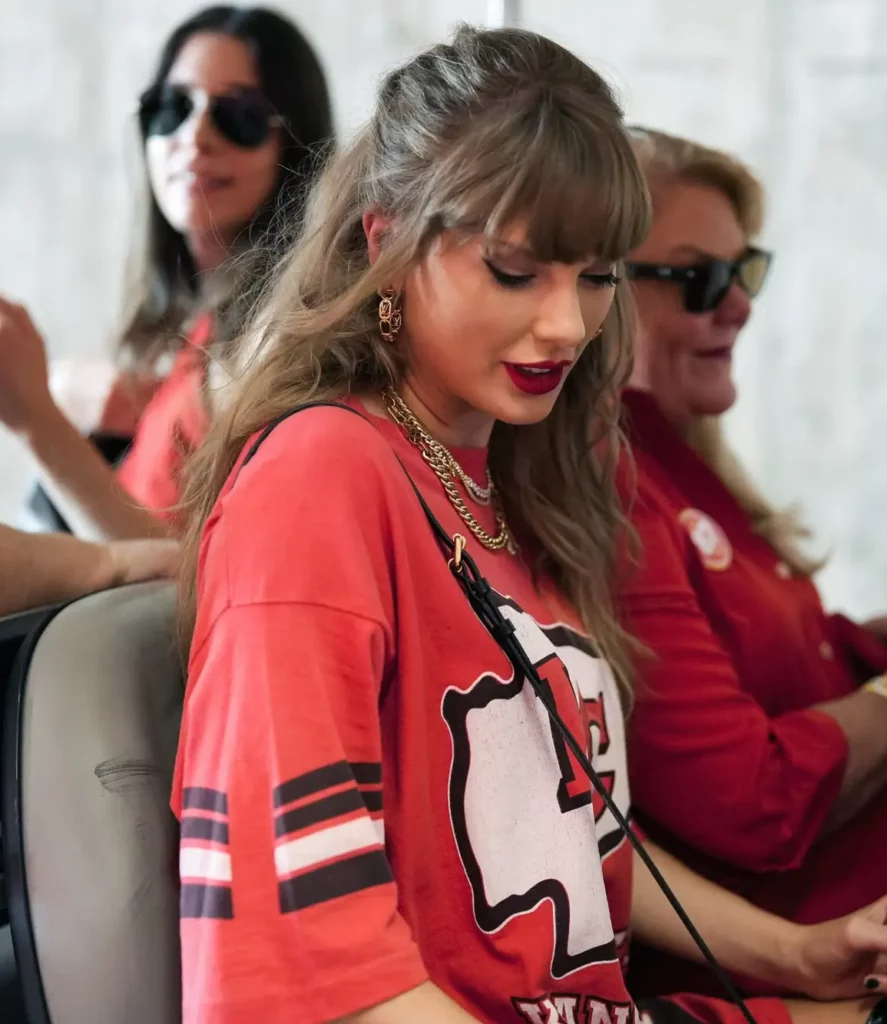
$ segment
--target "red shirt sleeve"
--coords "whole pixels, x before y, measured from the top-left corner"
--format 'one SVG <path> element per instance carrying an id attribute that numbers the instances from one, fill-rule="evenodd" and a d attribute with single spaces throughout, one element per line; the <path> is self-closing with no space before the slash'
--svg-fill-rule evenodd
<path id="1" fill-rule="evenodd" d="M 191 660 L 173 803 L 183 823 L 180 853 L 184 1024 L 285 1024 L 334 1020 L 390 999 L 427 980 L 419 952 L 398 909 L 398 895 L 384 847 L 384 814 L 379 702 L 382 685 L 392 669 L 393 639 L 382 601 L 374 608 L 371 566 L 382 543 L 378 530 L 361 528 L 356 495 L 326 504 L 325 467 L 333 481 L 342 476 L 330 462 L 344 456 L 321 446 L 302 461 L 274 444 L 274 435 L 266 442 L 273 457 L 256 456 L 205 543 L 201 574 L 201 626 Z M 360 500 L 363 522 L 370 523 L 376 506 L 373 467 L 365 467 Z M 338 517 L 351 518 L 351 530 L 338 531 Z M 309 603 L 300 596 L 309 591 L 319 598 Z"/>
<path id="2" fill-rule="evenodd" d="M 735 865 L 758 872 L 798 867 L 818 836 L 837 797 L 842 781 L 846 755 L 845 734 L 831 717 L 809 709 L 770 719 L 745 689 L 733 663 L 704 612 L 689 577 L 680 538 L 667 515 L 642 494 L 635 504 L 632 516 L 643 546 L 642 565 L 627 571 L 620 598 L 627 628 L 649 648 L 650 656 L 639 656 L 637 702 L 630 725 L 629 758 L 633 801 L 638 808 L 684 842 Z"/>

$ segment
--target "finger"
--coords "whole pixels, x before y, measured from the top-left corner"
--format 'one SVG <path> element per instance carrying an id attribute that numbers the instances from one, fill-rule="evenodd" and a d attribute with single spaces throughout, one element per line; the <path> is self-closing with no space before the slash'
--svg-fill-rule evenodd
<path id="1" fill-rule="evenodd" d="M 15 336 L 21 331 L 21 322 L 14 309 L 8 306 L 5 309 L 0 307 L 0 328 L 6 332 L 12 332 Z"/>
<path id="2" fill-rule="evenodd" d="M 871 994 L 887 993 L 887 975 L 879 974 L 871 974 L 864 979 L 863 986 L 866 993 Z"/>
<path id="3" fill-rule="evenodd" d="M 23 306 L 15 303 L 10 300 L 0 296 L 0 313 L 10 316 L 15 316 L 25 310 Z"/>
<path id="4" fill-rule="evenodd" d="M 865 909 L 863 916 L 882 923 L 887 923 L 887 896 L 885 896 L 875 902 Z"/>
<path id="5" fill-rule="evenodd" d="M 26 306 L 8 302 L 7 301 L 5 311 L 0 309 L 0 314 L 4 315 L 8 324 L 16 328 L 21 335 L 35 335 L 40 336 L 36 327 Z"/>
<path id="6" fill-rule="evenodd" d="M 21 305 L 14 307 L 14 314 L 20 329 L 37 332 L 27 307 Z"/>
<path id="7" fill-rule="evenodd" d="M 887 928 L 884 924 L 865 916 L 855 916 L 848 921 L 846 932 L 847 939 L 853 948 L 860 951 L 887 952 Z"/>
<path id="8" fill-rule="evenodd" d="M 21 308 L 10 302 L 5 302 L 0 308 L 0 319 L 7 328 L 14 328 L 20 331 L 22 324 L 22 315 Z"/>

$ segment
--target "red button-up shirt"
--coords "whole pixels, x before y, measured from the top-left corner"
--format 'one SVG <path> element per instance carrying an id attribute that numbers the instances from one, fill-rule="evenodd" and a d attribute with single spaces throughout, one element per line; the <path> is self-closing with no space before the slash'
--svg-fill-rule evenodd
<path id="1" fill-rule="evenodd" d="M 887 893 L 887 792 L 883 794 L 837 833 L 818 839 L 841 788 L 847 750 L 845 734 L 834 720 L 811 706 L 849 694 L 868 676 L 887 670 L 887 652 L 874 635 L 841 616 L 827 616 L 813 582 L 792 572 L 765 540 L 753 531 L 749 518 L 719 478 L 685 442 L 648 394 L 632 391 L 625 394 L 626 420 L 636 461 L 636 484 L 626 472 L 624 496 L 643 547 L 640 567 L 626 571 L 619 598 L 627 626 L 651 651 L 639 661 L 637 702 L 630 725 L 629 757 L 633 802 L 650 834 L 707 876 L 771 910 L 800 921 L 817 921 L 846 913 Z"/>

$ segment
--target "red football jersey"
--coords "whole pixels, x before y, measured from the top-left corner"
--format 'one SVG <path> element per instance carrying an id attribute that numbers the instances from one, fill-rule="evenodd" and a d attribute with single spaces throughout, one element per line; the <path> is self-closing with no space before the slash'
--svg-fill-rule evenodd
<path id="1" fill-rule="evenodd" d="M 206 367 L 204 350 L 212 339 L 213 317 L 206 312 L 196 320 L 185 344 L 176 357 L 169 375 L 162 382 L 141 416 L 132 445 L 118 470 L 118 479 L 127 492 L 140 504 L 172 522 L 177 521 L 177 508 L 181 499 L 181 477 L 186 460 L 202 442 L 208 430 L 209 418 L 203 395 L 203 385 Z"/>
<path id="2" fill-rule="evenodd" d="M 331 1021 L 383 1002 L 430 978 L 479 1020 L 491 1024 L 632 1024 L 657 1017 L 639 1015 L 626 992 L 620 962 L 629 929 L 632 856 L 611 815 L 602 807 L 535 696 L 479 622 L 454 578 L 395 453 L 448 531 L 467 532 L 428 465 L 395 425 L 337 409 L 321 408 L 300 412 L 279 425 L 227 485 L 206 527 L 200 560 L 198 617 L 192 650 L 173 802 L 182 823 L 180 864 L 185 1024 L 272 1024 Z M 505 552 L 490 553 L 470 537 L 468 546 L 574 734 L 584 741 L 620 808 L 629 811 L 623 718 L 614 678 L 552 586 L 534 583 L 523 561 Z M 669 1020 L 739 1022 L 738 1011 L 714 1000 L 669 1003 Z M 484 480 L 485 451 L 454 452 L 475 479 Z M 768 1000 L 757 1007 L 760 1024 L 788 1024 L 782 1005 Z M 486 529 L 495 529 L 491 508 L 475 509 Z"/>

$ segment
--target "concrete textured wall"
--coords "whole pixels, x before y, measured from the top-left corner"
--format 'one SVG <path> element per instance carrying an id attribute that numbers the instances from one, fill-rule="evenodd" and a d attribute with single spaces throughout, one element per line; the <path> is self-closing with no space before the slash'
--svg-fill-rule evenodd
<path id="1" fill-rule="evenodd" d="M 521 21 L 571 46 L 615 81 L 631 119 L 731 149 L 757 169 L 769 189 L 770 213 L 765 240 L 778 251 L 773 277 L 739 346 L 738 369 L 742 399 L 730 422 L 735 443 L 763 485 L 779 501 L 799 501 L 823 548 L 834 553 L 820 581 L 830 602 L 861 615 L 887 608 L 887 543 L 882 510 L 887 508 L 887 399 L 887 349 L 881 329 L 887 250 L 887 4 L 882 0 L 749 0 L 742 4 L 684 0 L 519 0 Z M 29 302 L 55 357 L 102 352 L 114 322 L 126 239 L 132 218 L 129 202 L 134 168 L 130 111 L 164 33 L 199 4 L 174 0 L 1 0 L 4 29 L 0 41 L 0 290 Z M 374 84 L 383 71 L 463 20 L 480 22 L 500 4 L 480 0 L 289 0 L 276 5 L 294 16 L 318 46 L 331 75 L 340 127 L 347 133 L 371 107 Z M 21 495 L 27 462 L 12 442 L 0 435 L 0 517 L 10 517 Z"/>

